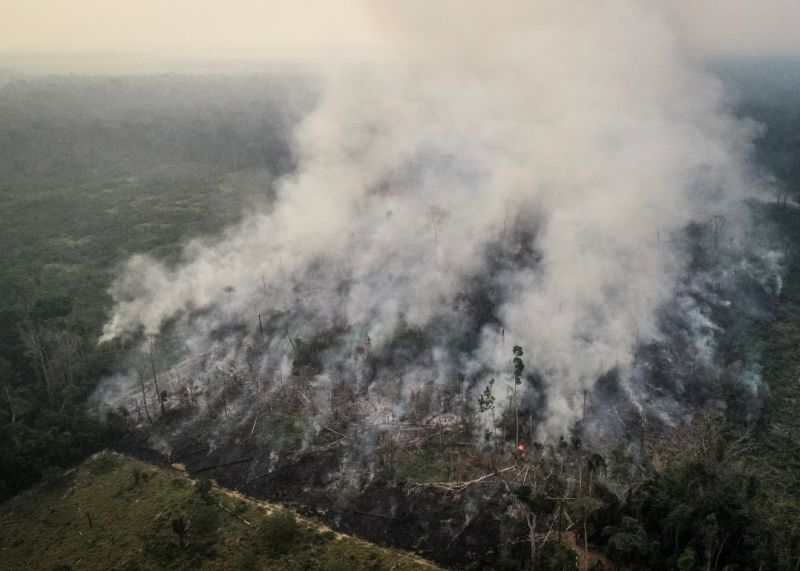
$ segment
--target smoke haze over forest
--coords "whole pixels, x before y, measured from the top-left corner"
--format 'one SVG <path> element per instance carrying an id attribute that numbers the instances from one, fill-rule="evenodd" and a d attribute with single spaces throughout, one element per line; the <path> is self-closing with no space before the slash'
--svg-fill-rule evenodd
<path id="1" fill-rule="evenodd" d="M 767 283 L 780 256 L 763 249 L 750 235 L 746 200 L 772 200 L 773 193 L 749 162 L 757 125 L 735 119 L 726 106 L 721 84 L 687 57 L 668 16 L 634 1 L 576 4 L 511 2 L 501 13 L 477 1 L 455 7 L 446 2 L 436 5 L 381 5 L 381 15 L 395 22 L 394 65 L 338 70 L 323 79 L 318 107 L 302 121 L 293 138 L 297 169 L 274 182 L 277 200 L 219 238 L 192 243 L 176 267 L 136 255 L 112 290 L 117 303 L 103 338 L 143 330 L 152 335 L 175 316 L 193 352 L 205 354 L 218 344 L 218 328 L 240 322 L 255 337 L 258 314 L 272 315 L 283 324 L 262 358 L 261 368 L 286 372 L 292 351 L 284 329 L 307 340 L 324 331 L 342 330 L 344 340 L 325 354 L 327 382 L 344 368 L 359 376 L 352 352 L 368 338 L 375 352 L 388 351 L 406 328 L 433 330 L 425 360 L 384 372 L 376 387 L 400 374 L 406 398 L 427 383 L 451 383 L 458 373 L 506 378 L 509 344 L 523 345 L 542 384 L 533 401 L 545 399 L 544 434 L 563 434 L 578 417 L 582 395 L 612 370 L 622 378 L 623 391 L 636 406 L 652 397 L 640 384 L 634 361 L 638 347 L 666 340 L 658 312 L 668 305 L 686 321 L 686 343 L 709 370 L 715 368 L 712 309 L 706 303 L 727 276 L 695 271 L 684 233 L 693 225 L 715 226 L 703 247 L 727 263 L 762 263 Z M 434 33 L 430 25 L 457 11 L 459 24 Z M 668 423 L 674 407 L 667 402 L 655 407 Z"/>

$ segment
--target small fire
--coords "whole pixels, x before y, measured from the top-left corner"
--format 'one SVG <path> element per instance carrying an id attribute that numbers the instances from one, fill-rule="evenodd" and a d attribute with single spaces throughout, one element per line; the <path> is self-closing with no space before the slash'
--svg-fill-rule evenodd
<path id="1" fill-rule="evenodd" d="M 518 448 L 521 457 L 525 455 L 525 447 L 524 443 L 520 443 L 517 448 Z"/>

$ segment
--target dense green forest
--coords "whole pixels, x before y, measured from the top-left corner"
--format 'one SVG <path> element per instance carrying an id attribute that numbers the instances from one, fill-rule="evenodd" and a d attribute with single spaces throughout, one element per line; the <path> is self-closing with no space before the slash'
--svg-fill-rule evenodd
<path id="1" fill-rule="evenodd" d="M 253 76 L 243 78 L 156 76 L 152 77 L 93 78 L 59 77 L 14 81 L 0 88 L 0 209 L 3 219 L 0 230 L 0 383 L 3 405 L 0 412 L 0 498 L 7 498 L 38 479 L 46 471 L 67 467 L 120 436 L 120 420 L 113 415 L 100 419 L 85 414 L 85 402 L 100 379 L 123 366 L 131 346 L 121 343 L 96 343 L 111 303 L 106 292 L 120 263 L 136 252 L 176 257 L 187 239 L 213 234 L 239 219 L 247 207 L 268 202 L 271 178 L 293 168 L 288 132 L 314 97 L 306 81 L 298 77 Z"/>
<path id="2" fill-rule="evenodd" d="M 43 477 L 50 478 L 131 432 L 130 411 L 87 412 L 98 381 L 128 367 L 138 339 L 97 344 L 111 304 L 107 291 L 121 264 L 133 253 L 149 253 L 166 260 L 176 260 L 188 239 L 216 234 L 238 220 L 246 207 L 268 208 L 273 178 L 293 170 L 290 129 L 312 105 L 314 91 L 304 78 L 280 76 L 224 77 L 157 76 L 110 78 L 57 77 L 14 81 L 0 87 L 0 245 L 0 500 L 8 499 Z M 580 434 L 566 435 L 541 462 L 542 478 L 502 483 L 510 493 L 495 502 L 498 517 L 485 524 L 503 538 L 475 557 L 478 565 L 514 569 L 532 559 L 548 569 L 574 569 L 579 558 L 584 566 L 612 564 L 621 569 L 796 569 L 800 567 L 800 446 L 798 442 L 800 335 L 800 134 L 800 97 L 789 87 L 776 85 L 772 97 L 751 87 L 762 83 L 721 66 L 737 82 L 739 113 L 766 126 L 755 148 L 759 167 L 774 175 L 781 192 L 777 201 L 754 206 L 759 223 L 770 226 L 785 250 L 783 290 L 768 316 L 746 322 L 723 349 L 733 362 L 742 347 L 758 347 L 762 374 L 769 391 L 757 422 L 744 418 L 733 394 L 724 406 L 704 407 L 688 425 L 666 436 L 628 433 L 616 448 L 606 451 L 583 450 Z M 460 450 L 459 434 L 430 439 L 411 454 L 393 456 L 379 476 L 386 486 L 413 484 L 425 491 L 453 478 L 453 459 L 441 450 Z M 513 451 L 504 457 L 467 461 L 475 477 L 516 461 Z M 297 436 L 285 420 L 269 426 L 272 438 L 289 447 Z M 296 367 L 314 366 L 314 342 L 297 341 Z M 536 518 L 550 522 L 558 542 L 537 537 Z M 517 428 L 509 417 L 497 422 L 507 436 Z M 279 405 L 293 414 L 303 407 L 284 397 Z M 493 401 L 472 402 L 473 414 L 488 411 Z M 637 441 L 638 458 L 631 456 L 628 441 Z M 416 343 L 418 332 L 409 332 L 408 344 Z M 531 543 L 514 540 L 530 532 Z"/>

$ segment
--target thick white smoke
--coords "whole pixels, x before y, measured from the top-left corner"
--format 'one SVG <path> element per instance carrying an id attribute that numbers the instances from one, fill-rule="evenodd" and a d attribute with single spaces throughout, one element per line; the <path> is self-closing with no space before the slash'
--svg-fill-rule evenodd
<path id="1" fill-rule="evenodd" d="M 656 310 L 672 298 L 686 262 L 673 244 L 676 236 L 690 223 L 725 216 L 727 243 L 744 199 L 756 193 L 746 168 L 752 129 L 728 115 L 722 105 L 720 85 L 688 60 L 667 15 L 643 0 L 533 1 L 488 2 L 439 0 L 435 2 L 371 2 L 395 47 L 389 62 L 327 74 L 320 104 L 295 133 L 299 171 L 279 182 L 275 207 L 250 217 L 216 241 L 190 244 L 176 268 L 145 257 L 133 258 L 111 291 L 117 305 L 103 335 L 106 339 L 139 329 L 156 333 L 166 320 L 205 308 L 205 326 L 244 321 L 257 333 L 257 312 L 284 311 L 292 315 L 291 334 L 307 336 L 342 323 L 379 351 L 401 327 L 426 327 L 439 318 L 457 319 L 459 293 L 469 290 L 477 276 L 491 280 L 499 322 L 485 323 L 477 347 L 453 367 L 507 370 L 512 343 L 525 347 L 527 368 L 539 372 L 548 389 L 545 432 L 560 433 L 576 418 L 580 394 L 610 368 L 629 369 L 635 345 L 658 336 Z M 271 344 L 272 362 L 278 362 L 292 348 L 278 342 Z M 515 263 L 491 264 L 488 252 L 493 247 Z M 458 332 L 447 331 L 435 342 L 450 346 Z M 194 326 L 193 347 L 203 349 L 203 331 Z"/>

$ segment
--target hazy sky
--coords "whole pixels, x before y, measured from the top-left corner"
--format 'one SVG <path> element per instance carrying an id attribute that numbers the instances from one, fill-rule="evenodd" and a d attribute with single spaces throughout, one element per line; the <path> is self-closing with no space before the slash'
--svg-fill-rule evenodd
<path id="1" fill-rule="evenodd" d="M 329 58 L 373 59 L 382 55 L 392 24 L 384 8 L 401 0 L 0 0 L 0 54 L 51 54 L 50 61 L 57 65 L 82 52 L 112 52 L 121 62 L 123 54 L 138 54 L 133 60 L 165 63 L 174 60 L 259 59 L 295 60 Z M 753 55 L 800 54 L 800 0 L 642 0 L 676 13 L 679 27 L 689 43 L 704 55 L 726 53 Z"/>
<path id="2" fill-rule="evenodd" d="M 800 35 L 797 30 L 800 25 L 800 0 L 673 0 L 683 30 L 690 43 L 698 47 L 703 53 L 718 54 L 766 56 L 772 55 L 789 56 L 800 56 Z"/>
<path id="3" fill-rule="evenodd" d="M 360 46 L 369 44 L 374 38 L 375 29 L 368 21 L 360 0 L 61 0 L 0 0 L 0 50 L 106 50 L 175 49 L 182 53 L 214 56 L 254 50 L 263 55 L 279 55 L 285 52 L 326 49 L 347 44 Z"/>
<path id="4" fill-rule="evenodd" d="M 256 59 L 303 60 L 307 59 L 368 57 L 379 42 L 380 32 L 359 0 L 39 0 L 0 0 L 0 54 L 29 55 L 33 52 L 61 55 L 50 59 L 56 67 L 70 64 L 85 65 L 76 56 L 82 52 L 93 52 L 93 57 L 100 68 L 121 64 L 127 68 L 137 61 L 156 67 L 178 60 Z M 110 52 L 99 58 L 97 52 Z M 35 66 L 42 62 L 32 58 Z"/>

